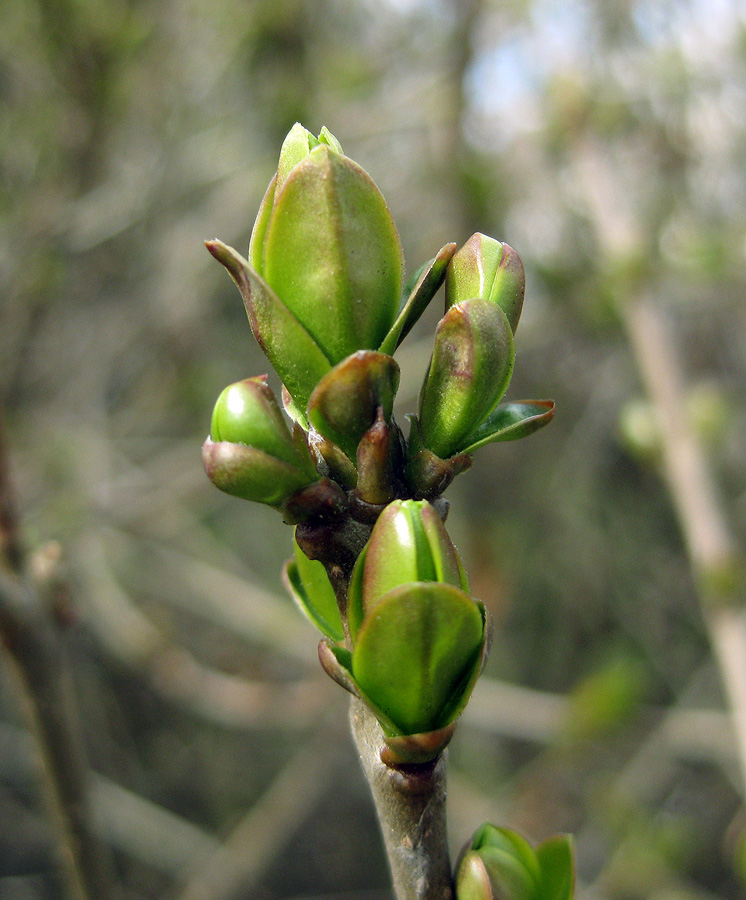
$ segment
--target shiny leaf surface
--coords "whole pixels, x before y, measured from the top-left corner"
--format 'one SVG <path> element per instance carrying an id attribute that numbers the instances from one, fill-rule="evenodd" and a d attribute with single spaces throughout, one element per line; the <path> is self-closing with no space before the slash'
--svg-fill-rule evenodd
<path id="1" fill-rule="evenodd" d="M 265 238 L 263 273 L 268 284 L 323 350 L 328 359 L 335 364 L 358 349 L 377 349 L 394 321 L 401 288 L 403 261 L 398 235 L 382 195 L 364 170 L 323 143 L 317 147 L 293 169 L 283 187 L 275 196 L 274 207 Z"/>
<path id="2" fill-rule="evenodd" d="M 525 273 L 519 256 L 511 246 L 477 232 L 459 249 L 449 264 L 446 276 L 446 309 L 466 300 L 477 298 L 483 299 L 502 307 L 514 333 L 516 329 L 522 310 L 525 290 Z"/>
<path id="3" fill-rule="evenodd" d="M 471 453 L 488 443 L 520 439 L 533 433 L 548 424 L 554 416 L 555 408 L 554 400 L 544 400 L 540 401 L 517 401 L 498 405 L 488 417 L 468 438 L 463 452 Z"/>
<path id="4" fill-rule="evenodd" d="M 344 640 L 344 631 L 334 591 L 323 566 L 320 562 L 308 559 L 294 540 L 294 559 L 288 560 L 283 571 L 284 581 L 296 603 L 312 624 L 333 641 L 340 642 Z"/>
<path id="5" fill-rule="evenodd" d="M 419 319 L 444 281 L 448 264 L 456 249 L 456 243 L 449 243 L 440 250 L 434 259 L 423 265 L 417 273 L 410 290 L 392 328 L 379 348 L 384 353 L 392 354 Z"/>
<path id="6" fill-rule="evenodd" d="M 443 460 L 462 451 L 469 436 L 492 411 L 506 390 L 511 376 L 514 358 L 513 336 L 508 321 L 500 308 L 482 300 L 469 300 L 451 308 L 441 320 L 436 333 L 434 351 L 420 399 L 419 423 L 423 444 Z"/>
<path id="7" fill-rule="evenodd" d="M 400 734 L 415 734 L 434 730 L 444 726 L 444 711 L 453 701 L 453 695 L 475 666 L 483 637 L 483 622 L 479 607 L 467 594 L 454 586 L 437 583 L 416 583 L 395 588 L 379 602 L 372 613 L 365 618 L 356 638 L 352 661 L 353 674 L 362 691 L 394 722 Z"/>
<path id="8" fill-rule="evenodd" d="M 208 241 L 207 246 L 211 253 L 226 267 L 241 291 L 251 327 L 255 337 L 298 406 L 305 409 L 310 395 L 316 384 L 332 367 L 328 359 L 310 334 L 267 284 L 236 251 L 219 241 Z"/>

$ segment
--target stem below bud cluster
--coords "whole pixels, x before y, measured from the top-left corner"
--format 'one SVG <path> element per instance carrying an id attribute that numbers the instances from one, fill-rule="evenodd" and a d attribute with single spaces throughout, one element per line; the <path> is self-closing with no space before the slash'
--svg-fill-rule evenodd
<path id="1" fill-rule="evenodd" d="M 385 747 L 382 730 L 375 717 L 361 701 L 354 697 L 351 701 L 350 714 L 352 732 L 366 777 L 370 785 L 390 865 L 396 900 L 453 900 L 453 895 L 446 823 L 446 753 L 440 754 L 433 763 L 392 768 L 381 762 L 381 750 Z"/>

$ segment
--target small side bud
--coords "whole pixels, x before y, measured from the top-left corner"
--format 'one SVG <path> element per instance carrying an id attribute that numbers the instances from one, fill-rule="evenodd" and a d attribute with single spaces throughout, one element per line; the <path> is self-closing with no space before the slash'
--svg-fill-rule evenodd
<path id="1" fill-rule="evenodd" d="M 501 307 L 510 324 L 512 331 L 516 331 L 522 309 L 525 291 L 525 271 L 519 256 L 511 246 L 477 232 L 459 249 L 450 261 L 446 274 L 445 288 L 446 294 L 446 310 L 466 300 L 477 298 L 486 300 Z"/>
<path id="2" fill-rule="evenodd" d="M 327 478 L 320 478 L 313 464 L 308 447 L 297 429 L 295 435 L 291 433 L 273 393 L 266 382 L 266 375 L 231 384 L 220 395 L 213 411 L 210 435 L 203 445 L 203 462 L 208 476 L 218 488 L 229 494 L 269 505 L 281 510 L 289 522 L 303 521 L 311 517 L 332 518 L 340 515 L 346 506 L 346 496 L 339 486 Z"/>
<path id="3" fill-rule="evenodd" d="M 462 852 L 456 868 L 456 900 L 551 900 L 572 900 L 574 892 L 574 865 L 572 841 L 568 835 L 555 835 L 534 848 L 518 832 L 486 823 L 478 829 Z"/>
<path id="4" fill-rule="evenodd" d="M 374 423 L 363 435 L 357 447 L 357 458 L 358 478 L 355 494 L 364 502 L 375 506 L 384 505 L 394 500 L 393 473 L 393 452 L 395 448 L 391 427 L 385 421 L 383 408 L 379 407 L 378 415 Z"/>
<path id="5" fill-rule="evenodd" d="M 469 436 L 491 413 L 507 389 L 512 373 L 515 353 L 510 325 L 501 308 L 481 299 L 464 300 L 450 309 L 438 324 L 433 354 L 420 397 L 419 412 L 420 434 L 424 446 L 437 456 L 444 460 L 465 450 L 469 443 Z"/>

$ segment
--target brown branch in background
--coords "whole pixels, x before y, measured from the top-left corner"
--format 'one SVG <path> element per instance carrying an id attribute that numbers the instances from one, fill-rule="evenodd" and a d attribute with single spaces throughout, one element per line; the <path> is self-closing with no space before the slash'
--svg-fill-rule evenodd
<path id="1" fill-rule="evenodd" d="M 684 537 L 699 593 L 703 614 L 720 671 L 730 710 L 730 717 L 738 750 L 743 792 L 746 797 L 746 629 L 742 561 L 722 512 L 722 505 L 700 441 L 685 413 L 685 390 L 670 325 L 659 307 L 652 301 L 639 300 L 619 306 L 658 423 L 663 457 L 663 469 Z"/>
<path id="2" fill-rule="evenodd" d="M 15 499 L 11 484 L 3 412 L 0 405 L 0 566 L 8 568 L 11 572 L 20 573 L 23 565 L 23 553 L 18 524 L 18 518 Z"/>
<path id="3" fill-rule="evenodd" d="M 445 173 L 444 184 L 450 182 L 452 190 L 451 214 L 454 240 L 464 240 L 474 229 L 475 223 L 481 225 L 483 212 L 476 200 L 474 191 L 469 187 L 469 165 L 472 154 L 465 140 L 466 121 L 468 112 L 467 77 L 474 55 L 474 33 L 482 12 L 483 0 L 453 0 L 452 6 L 454 21 L 450 39 L 449 80 L 450 92 L 446 95 L 450 108 L 448 114 L 450 125 L 446 132 L 443 150 L 443 157 Z"/>
<path id="4" fill-rule="evenodd" d="M 662 452 L 662 466 L 685 542 L 710 640 L 723 682 L 739 758 L 742 793 L 746 798 L 746 629 L 743 562 L 722 512 L 722 503 L 703 448 L 685 413 L 686 391 L 671 326 L 658 304 L 647 298 L 639 297 L 616 304 L 657 420 Z M 643 235 L 600 141 L 587 140 L 580 149 L 576 173 L 596 223 L 599 242 L 609 258 L 619 260 L 640 252 Z"/>
<path id="5" fill-rule="evenodd" d="M 90 803 L 88 771 L 83 751 L 71 680 L 62 645 L 49 609 L 25 575 L 19 523 L 12 492 L 8 455 L 0 420 L 0 647 L 18 686 L 23 710 L 40 752 L 44 791 L 54 826 L 69 896 L 75 900 L 105 900 L 114 896 L 114 885 L 108 853 L 95 835 Z"/>

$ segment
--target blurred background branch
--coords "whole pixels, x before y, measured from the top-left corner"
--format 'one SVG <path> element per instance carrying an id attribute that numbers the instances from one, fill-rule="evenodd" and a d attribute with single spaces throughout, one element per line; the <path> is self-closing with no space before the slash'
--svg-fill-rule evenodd
<path id="1" fill-rule="evenodd" d="M 686 418 L 685 394 L 675 353 L 672 327 L 652 302 L 644 299 L 622 305 L 622 313 L 643 378 L 653 406 L 661 440 L 664 472 L 680 522 L 698 589 L 703 613 L 723 681 L 739 758 L 743 793 L 746 797 L 746 629 L 743 563 L 722 513 L 720 499 L 700 441 Z"/>
<path id="2" fill-rule="evenodd" d="M 4 423 L 0 415 L 0 645 L 4 662 L 14 679 L 20 705 L 34 739 L 42 790 L 54 827 L 58 853 L 64 877 L 64 892 L 73 900 L 105 900 L 116 897 L 112 868 L 107 849 L 96 832 L 90 797 L 88 769 L 79 729 L 77 704 L 74 695 L 64 648 L 54 620 L 54 610 L 38 588 L 27 578 L 4 431 Z"/>

